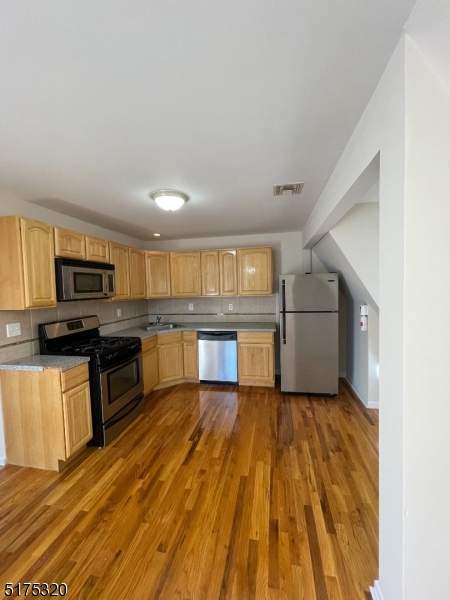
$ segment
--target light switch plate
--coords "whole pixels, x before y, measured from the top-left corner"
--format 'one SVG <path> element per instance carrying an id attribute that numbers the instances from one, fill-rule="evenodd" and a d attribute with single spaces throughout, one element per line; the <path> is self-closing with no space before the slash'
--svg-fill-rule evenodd
<path id="1" fill-rule="evenodd" d="M 193 311 L 194 309 L 194 305 L 193 303 L 189 303 L 189 311 Z"/>
<path id="2" fill-rule="evenodd" d="M 230 311 L 233 311 L 233 304 L 231 303 L 229 303 L 228 308 Z"/>
<path id="3" fill-rule="evenodd" d="M 117 309 L 117 317 L 120 317 L 121 315 L 121 309 Z"/>
<path id="4" fill-rule="evenodd" d="M 12 324 L 8 324 L 6 325 L 7 337 L 21 336 L 21 324 L 19 323 L 14 323 Z"/>

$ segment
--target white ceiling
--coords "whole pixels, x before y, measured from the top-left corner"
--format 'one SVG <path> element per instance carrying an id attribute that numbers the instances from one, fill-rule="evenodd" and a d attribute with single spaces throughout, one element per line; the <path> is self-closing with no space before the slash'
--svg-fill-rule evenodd
<path id="1" fill-rule="evenodd" d="M 0 185 L 20 197 L 142 239 L 150 239 L 156 230 L 166 239 L 301 230 L 366 105 L 395 46 L 415 0 L 228 0 L 4 0 L 0 4 Z M 151 190 L 170 187 L 185 191 L 192 199 L 177 213 L 164 213 L 147 196 Z M 305 180 L 302 196 L 272 197 L 272 184 Z"/>

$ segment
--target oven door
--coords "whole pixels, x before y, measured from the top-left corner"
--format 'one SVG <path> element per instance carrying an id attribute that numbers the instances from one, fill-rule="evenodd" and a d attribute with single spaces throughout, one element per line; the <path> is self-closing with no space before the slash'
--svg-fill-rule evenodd
<path id="1" fill-rule="evenodd" d="M 101 372 L 100 377 L 101 396 L 103 419 L 103 423 L 105 423 L 139 395 L 143 392 L 143 388 L 142 351 L 120 363 L 108 368 Z"/>

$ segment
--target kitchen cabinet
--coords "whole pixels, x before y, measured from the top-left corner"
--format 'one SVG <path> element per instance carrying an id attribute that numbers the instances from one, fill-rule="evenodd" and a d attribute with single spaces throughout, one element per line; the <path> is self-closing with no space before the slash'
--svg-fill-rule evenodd
<path id="1" fill-rule="evenodd" d="M 116 243 L 110 242 L 109 249 L 110 262 L 115 265 L 115 277 L 116 295 L 110 300 L 115 301 L 127 300 L 130 299 L 130 279 L 129 256 L 129 247 Z"/>
<path id="2" fill-rule="evenodd" d="M 246 385 L 274 387 L 275 383 L 274 374 L 274 337 L 272 332 L 238 332 L 237 336 L 238 340 L 238 377 L 240 385 Z"/>
<path id="3" fill-rule="evenodd" d="M 173 297 L 192 297 L 201 295 L 201 280 L 200 257 L 200 252 L 171 252 L 170 257 L 171 280 L 172 294 Z"/>
<path id="4" fill-rule="evenodd" d="M 181 382 L 184 376 L 182 335 L 181 332 L 176 332 L 172 333 L 167 333 L 157 336 L 158 340 L 158 364 L 159 386 L 163 387 L 163 384 Z"/>
<path id="5" fill-rule="evenodd" d="M 130 280 L 130 293 L 131 299 L 142 299 L 146 298 L 146 279 L 145 256 L 145 252 L 141 250 L 133 248 L 129 248 L 129 258 Z"/>
<path id="6" fill-rule="evenodd" d="M 183 351 L 184 373 L 184 378 L 188 380 L 193 380 L 198 381 L 198 351 L 197 332 L 193 331 L 183 331 Z"/>
<path id="7" fill-rule="evenodd" d="M 81 260 L 86 260 L 86 242 L 85 237 L 83 234 L 66 229 L 55 227 L 54 230 L 55 256 Z"/>
<path id="8" fill-rule="evenodd" d="M 45 223 L 15 216 L 0 217 L 0 310 L 20 310 L 37 307 L 47 307 L 56 305 L 56 290 L 55 281 L 53 228 Z"/>
<path id="9" fill-rule="evenodd" d="M 147 294 L 147 298 L 156 298 L 169 297 L 171 293 L 170 278 L 170 254 L 165 252 L 147 251 L 146 256 Z"/>
<path id="10" fill-rule="evenodd" d="M 230 250 L 220 250 L 219 255 L 220 290 L 220 296 L 235 296 L 238 294 L 237 275 L 237 268 L 236 249 Z"/>
<path id="11" fill-rule="evenodd" d="M 255 248 L 241 248 L 237 250 L 238 266 L 238 291 L 239 295 L 272 295 L 272 249 L 269 247 L 257 247 Z"/>
<path id="12" fill-rule="evenodd" d="M 87 363 L 64 372 L 56 368 L 46 368 L 42 371 L 14 370 L 1 370 L 0 375 L 5 433 L 6 458 L 8 464 L 47 469 L 58 471 L 64 462 L 83 447 L 92 437 L 92 426 L 91 407 L 88 374 L 88 367 Z"/>
<path id="13" fill-rule="evenodd" d="M 219 295 L 220 291 L 219 262 L 219 252 L 214 250 L 210 251 L 201 251 L 201 276 L 202 296 L 215 296 Z"/>
<path id="14" fill-rule="evenodd" d="M 109 249 L 109 244 L 108 240 L 96 237 L 86 236 L 86 260 L 97 262 L 103 262 L 108 263 L 110 262 Z"/>
<path id="15" fill-rule="evenodd" d="M 157 336 L 149 338 L 142 341 L 143 378 L 144 382 L 144 393 L 145 395 L 149 394 L 158 383 L 158 359 Z"/>

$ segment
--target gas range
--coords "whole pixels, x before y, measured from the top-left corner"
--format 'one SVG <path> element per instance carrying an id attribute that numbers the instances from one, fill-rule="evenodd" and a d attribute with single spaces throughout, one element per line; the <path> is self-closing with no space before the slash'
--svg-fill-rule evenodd
<path id="1" fill-rule="evenodd" d="M 39 325 L 39 342 L 41 354 L 51 354 L 89 357 L 89 373 L 94 437 L 90 445 L 103 446 L 108 443 L 142 411 L 143 407 L 142 346 L 141 339 L 137 337 L 100 336 L 99 321 L 96 315 L 76 319 Z"/>

